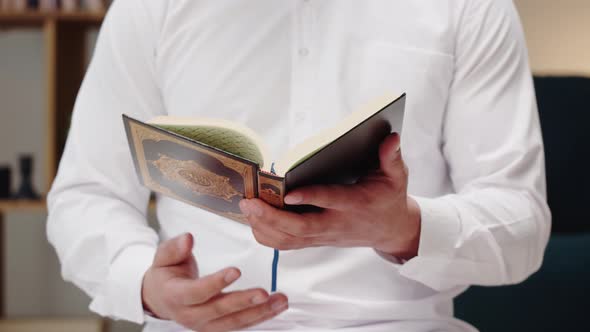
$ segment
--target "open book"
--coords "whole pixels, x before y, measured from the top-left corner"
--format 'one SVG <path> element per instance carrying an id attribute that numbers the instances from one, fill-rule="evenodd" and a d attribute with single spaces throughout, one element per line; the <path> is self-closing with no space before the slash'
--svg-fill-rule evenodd
<path id="1" fill-rule="evenodd" d="M 378 147 L 382 140 L 393 131 L 401 133 L 405 104 L 405 93 L 400 96 L 385 96 L 370 103 L 358 111 L 354 112 L 331 128 L 312 136 L 285 153 L 282 157 L 272 163 L 262 138 L 252 130 L 238 123 L 219 119 L 183 118 L 168 116 L 157 117 L 145 123 L 123 115 L 127 135 L 136 170 L 141 182 L 152 190 L 243 223 L 245 220 L 238 206 L 240 199 L 257 197 L 279 208 L 285 208 L 283 197 L 291 189 L 309 184 L 352 183 L 369 170 L 378 165 Z"/>

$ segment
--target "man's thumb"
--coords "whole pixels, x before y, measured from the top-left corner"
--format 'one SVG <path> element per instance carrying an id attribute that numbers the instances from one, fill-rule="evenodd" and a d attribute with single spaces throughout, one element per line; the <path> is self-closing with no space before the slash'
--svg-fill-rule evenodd
<path id="1" fill-rule="evenodd" d="M 154 259 L 153 266 L 162 267 L 176 265 L 180 264 L 192 257 L 193 239 L 192 235 L 190 233 L 186 233 L 161 243 L 157 251 Z"/>
<path id="2" fill-rule="evenodd" d="M 402 180 L 407 176 L 407 172 L 405 166 L 401 153 L 400 144 L 401 143 L 399 134 L 393 133 L 385 138 L 381 144 L 379 150 L 380 164 L 380 168 L 385 174 L 387 176 L 395 180 Z"/>

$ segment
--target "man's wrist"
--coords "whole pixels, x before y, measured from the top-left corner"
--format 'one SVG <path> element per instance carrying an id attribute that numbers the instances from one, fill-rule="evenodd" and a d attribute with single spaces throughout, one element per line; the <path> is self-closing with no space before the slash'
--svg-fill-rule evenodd
<path id="1" fill-rule="evenodd" d="M 387 240 L 381 245 L 374 248 L 376 250 L 381 254 L 393 256 L 403 261 L 406 261 L 411 259 L 418 255 L 421 227 L 421 216 L 420 207 L 414 199 L 408 196 L 407 201 L 407 212 L 406 217 L 401 226 L 396 228 L 401 231 L 395 232 L 398 234 L 390 234 L 389 239 Z"/>

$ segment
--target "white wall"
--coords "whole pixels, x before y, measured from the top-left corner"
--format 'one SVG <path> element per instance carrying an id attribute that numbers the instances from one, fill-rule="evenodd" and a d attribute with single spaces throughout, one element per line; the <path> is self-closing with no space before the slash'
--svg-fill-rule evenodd
<path id="1" fill-rule="evenodd" d="M 590 0 L 515 0 L 516 4 L 522 19 L 527 38 L 532 68 L 537 74 L 572 75 L 581 75 L 590 76 Z"/>

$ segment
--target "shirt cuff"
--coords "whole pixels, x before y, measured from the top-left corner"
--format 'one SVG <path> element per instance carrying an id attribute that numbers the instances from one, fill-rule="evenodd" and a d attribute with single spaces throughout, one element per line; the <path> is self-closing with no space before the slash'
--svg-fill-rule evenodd
<path id="1" fill-rule="evenodd" d="M 461 225 L 459 216 L 455 208 L 445 197 L 437 198 L 431 198 L 413 197 L 420 208 L 421 214 L 421 232 L 419 242 L 418 256 L 431 257 L 440 257 L 451 258 L 454 254 L 456 249 L 456 245 L 461 233 Z"/>
<path id="2" fill-rule="evenodd" d="M 412 196 L 420 207 L 421 213 L 421 230 L 419 244 L 418 255 L 411 259 L 401 266 L 400 272 L 403 276 L 420 282 L 432 288 L 439 290 L 445 287 L 440 283 L 441 275 L 445 275 L 447 271 L 450 267 L 455 253 L 457 243 L 460 239 L 461 231 L 461 222 L 455 207 L 444 197 L 434 199 Z"/>
<path id="3" fill-rule="evenodd" d="M 148 245 L 132 245 L 124 249 L 111 264 L 108 277 L 106 281 L 94 298 L 90 305 L 91 310 L 103 316 L 108 316 L 115 319 L 122 319 L 141 324 L 145 322 L 146 316 L 143 309 L 141 292 L 144 274 L 152 264 L 156 252 L 156 248 Z"/>

